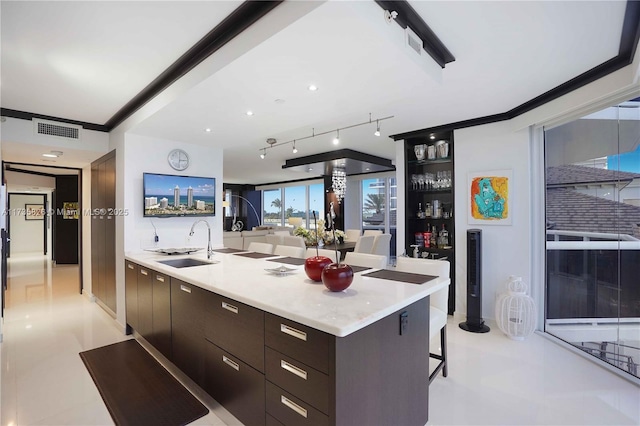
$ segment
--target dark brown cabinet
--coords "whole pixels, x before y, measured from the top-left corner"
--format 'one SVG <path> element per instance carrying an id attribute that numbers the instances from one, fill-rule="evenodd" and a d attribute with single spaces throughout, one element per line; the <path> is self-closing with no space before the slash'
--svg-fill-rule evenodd
<path id="1" fill-rule="evenodd" d="M 170 277 L 156 272 L 152 271 L 152 332 L 149 341 L 155 347 L 168 359 L 172 360 L 172 335 L 171 312 L 171 292 Z"/>
<path id="2" fill-rule="evenodd" d="M 437 133 L 422 134 L 405 139 L 405 175 L 406 201 L 405 209 L 406 215 L 405 248 L 407 255 L 431 259 L 441 259 L 450 261 L 450 272 L 451 284 L 449 288 L 449 314 L 453 314 L 455 307 L 455 222 L 454 217 L 457 213 L 454 203 L 454 156 L 453 131 L 444 131 Z"/>
<path id="3" fill-rule="evenodd" d="M 202 386 L 204 377 L 204 364 L 205 340 L 204 335 L 205 301 L 209 292 L 200 288 L 177 279 L 171 277 L 171 315 L 172 337 L 172 357 L 173 363 L 195 382 Z"/>
<path id="4" fill-rule="evenodd" d="M 115 314 L 117 308 L 116 303 L 115 252 L 115 210 L 116 160 L 114 150 L 92 163 L 91 168 L 91 244 L 92 292 L 100 302 Z"/>
<path id="5" fill-rule="evenodd" d="M 323 424 L 342 425 L 365 424 L 425 424 L 428 418 L 428 348 L 429 298 L 427 297 L 368 326 L 344 337 L 337 337 L 271 314 L 265 313 L 266 389 L 266 408 L 268 415 L 284 425 Z M 399 331 L 400 315 L 408 317 L 409 327 L 400 335 Z"/>
<path id="6" fill-rule="evenodd" d="M 243 423 L 249 425 L 324 425 L 391 424 L 423 425 L 428 421 L 429 298 L 422 299 L 345 337 L 338 337 L 258 309 L 126 260 L 127 323 Z M 408 326 L 399 334 L 400 317 L 408 319 Z M 168 342 L 170 356 L 166 354 Z"/>
<path id="7" fill-rule="evenodd" d="M 137 278 L 138 296 L 138 327 L 136 330 L 143 338 L 149 341 L 152 339 L 153 327 L 153 290 L 152 277 L 153 271 L 145 267 L 140 266 L 138 270 Z"/>
<path id="8" fill-rule="evenodd" d="M 137 330 L 139 326 L 138 323 L 138 288 L 137 279 L 139 266 L 133 262 L 125 261 L 125 302 L 126 306 L 125 310 L 126 314 L 126 323 L 130 329 L 127 330 L 128 334 L 132 329 Z"/>
<path id="9" fill-rule="evenodd" d="M 206 377 L 203 387 L 210 395 L 243 423 L 247 425 L 265 425 L 265 379 L 262 373 L 243 362 L 239 358 L 211 343 L 206 341 Z"/>
<path id="10" fill-rule="evenodd" d="M 205 338 L 237 357 L 259 371 L 264 373 L 264 312 L 255 308 L 228 298 L 223 297 L 214 293 L 208 293 L 206 304 Z"/>

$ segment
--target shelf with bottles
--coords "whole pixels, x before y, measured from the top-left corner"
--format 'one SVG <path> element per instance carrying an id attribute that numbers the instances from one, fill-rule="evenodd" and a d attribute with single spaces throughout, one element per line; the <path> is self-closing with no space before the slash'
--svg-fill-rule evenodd
<path id="1" fill-rule="evenodd" d="M 416 230 L 413 235 L 413 245 L 424 248 L 430 248 L 446 250 L 451 248 L 452 245 L 451 236 L 445 224 L 442 223 L 438 226 L 430 224 L 424 228 L 426 230 Z"/>
<path id="2" fill-rule="evenodd" d="M 441 200 L 434 199 L 426 202 L 418 202 L 414 215 L 409 216 L 421 220 L 427 220 L 431 219 L 435 220 L 444 219 L 448 219 L 453 218 L 452 203 L 448 202 L 444 202 Z"/>
<path id="3" fill-rule="evenodd" d="M 444 249 L 437 248 L 423 247 L 417 247 L 418 252 L 415 251 L 417 245 L 410 245 L 410 250 L 406 253 L 411 256 L 425 259 L 442 260 L 452 260 L 454 251 L 452 247 Z"/>

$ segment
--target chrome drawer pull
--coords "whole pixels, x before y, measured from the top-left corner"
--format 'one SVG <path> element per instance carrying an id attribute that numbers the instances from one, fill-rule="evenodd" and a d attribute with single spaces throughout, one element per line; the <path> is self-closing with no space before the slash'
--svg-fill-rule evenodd
<path id="1" fill-rule="evenodd" d="M 304 341 L 307 341 L 307 333 L 288 326 L 284 324 L 281 324 L 281 332 Z"/>
<path id="2" fill-rule="evenodd" d="M 305 418 L 307 418 L 307 410 L 285 397 L 285 396 L 281 395 L 281 403 Z"/>
<path id="3" fill-rule="evenodd" d="M 281 368 L 305 380 L 307 380 L 307 373 L 306 371 L 287 362 L 283 360 L 281 360 Z"/>
<path id="4" fill-rule="evenodd" d="M 159 275 L 157 275 L 156 278 L 156 280 L 160 282 L 164 282 L 165 281 L 164 277 L 163 277 Z"/>
<path id="5" fill-rule="evenodd" d="M 222 361 L 237 371 L 239 371 L 239 364 L 235 362 L 223 355 L 222 357 Z"/>
<path id="6" fill-rule="evenodd" d="M 221 306 L 225 309 L 236 314 L 238 313 L 238 309 L 236 306 L 229 304 L 225 302 L 221 302 Z"/>
<path id="7" fill-rule="evenodd" d="M 191 293 L 191 289 L 190 288 L 183 285 L 180 285 L 180 289 L 185 292 L 190 293 Z"/>
<path id="8" fill-rule="evenodd" d="M 140 270 L 141 274 L 146 275 L 144 276 L 148 275 L 147 271 L 142 269 Z"/>
<path id="9" fill-rule="evenodd" d="M 127 264 L 127 266 L 128 268 L 133 270 L 134 268 L 135 267 L 131 264 Z"/>

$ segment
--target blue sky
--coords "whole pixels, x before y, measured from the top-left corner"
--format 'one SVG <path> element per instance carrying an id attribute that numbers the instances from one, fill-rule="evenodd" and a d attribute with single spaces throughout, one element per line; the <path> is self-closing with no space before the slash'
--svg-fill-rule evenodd
<path id="1" fill-rule="evenodd" d="M 618 160 L 619 162 L 619 170 L 622 171 L 637 173 L 640 173 L 640 145 L 633 151 L 629 152 L 618 155 L 609 156 L 607 159 L 607 168 L 613 170 L 618 169 Z"/>

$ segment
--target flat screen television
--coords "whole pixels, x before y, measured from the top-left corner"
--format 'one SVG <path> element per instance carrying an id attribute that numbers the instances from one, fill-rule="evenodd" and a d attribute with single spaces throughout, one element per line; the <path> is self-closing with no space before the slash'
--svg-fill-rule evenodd
<path id="1" fill-rule="evenodd" d="M 215 216 L 215 178 L 159 174 L 151 173 L 143 173 L 144 217 L 204 216 Z"/>

